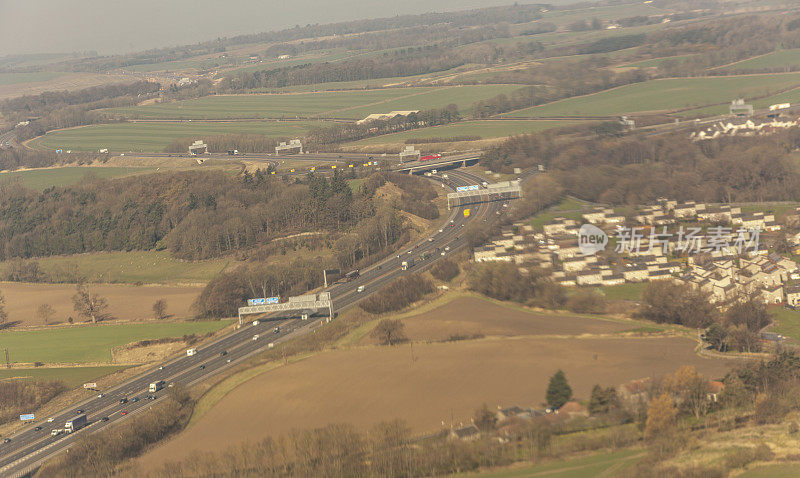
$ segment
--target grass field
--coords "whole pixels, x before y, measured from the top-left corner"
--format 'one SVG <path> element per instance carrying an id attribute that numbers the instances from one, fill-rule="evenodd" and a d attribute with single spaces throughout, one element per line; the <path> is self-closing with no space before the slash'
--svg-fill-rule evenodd
<path id="1" fill-rule="evenodd" d="M 637 301 L 641 299 L 642 293 L 646 284 L 644 283 L 627 283 L 613 286 L 604 286 L 599 288 L 608 300 L 620 300 Z"/>
<path id="2" fill-rule="evenodd" d="M 132 118 L 188 118 L 193 119 L 250 118 L 289 118 L 322 115 L 328 112 L 345 108 L 357 107 L 430 91 L 430 88 L 400 88 L 360 91 L 325 92 L 313 93 L 242 95 L 210 96 L 189 100 L 144 106 L 110 109 L 109 112 Z M 384 111 L 382 107 L 377 111 Z"/>
<path id="3" fill-rule="evenodd" d="M 91 151 L 106 148 L 113 152 L 141 151 L 146 152 L 161 152 L 169 143 L 178 138 L 200 138 L 204 135 L 235 133 L 260 134 L 274 137 L 295 136 L 303 136 L 309 129 L 324 123 L 309 121 L 229 122 L 225 123 L 197 122 L 192 121 L 176 123 L 117 123 L 88 126 L 51 132 L 31 142 L 30 145 L 37 148 Z"/>
<path id="4" fill-rule="evenodd" d="M 795 67 L 800 66 L 800 49 L 790 49 L 786 50 L 779 50 L 768 54 L 745 60 L 725 66 L 719 69 L 726 70 L 754 70 L 780 68 Z"/>
<path id="5" fill-rule="evenodd" d="M 755 75 L 728 77 L 664 79 L 639 83 L 580 97 L 571 98 L 543 105 L 507 113 L 505 117 L 594 116 L 605 116 L 648 111 L 669 111 L 689 107 L 698 107 L 718 103 L 726 103 L 738 97 L 750 98 L 769 94 L 782 89 L 800 86 L 800 73 L 785 74 Z"/>
<path id="6" fill-rule="evenodd" d="M 517 85 L 477 85 L 470 86 L 433 88 L 429 87 L 394 88 L 354 91 L 328 91 L 308 93 L 214 96 L 177 102 L 128 108 L 115 108 L 107 111 L 126 117 L 149 118 L 190 118 L 194 119 L 255 118 L 333 117 L 359 119 L 373 113 L 442 107 L 454 102 L 461 110 L 468 111 L 473 102 L 502 93 L 509 94 L 521 87 Z"/>
<path id="7" fill-rule="evenodd" d="M 75 266 L 79 274 L 91 282 L 116 283 L 195 284 L 206 283 L 230 263 L 230 259 L 215 259 L 203 261 L 185 261 L 173 258 L 168 251 L 128 251 L 90 253 L 66 256 L 50 256 L 36 259 L 43 271 L 50 276 L 58 279 L 59 273 Z M 0 271 L 6 271 L 8 262 L 0 262 Z"/>
<path id="8" fill-rule="evenodd" d="M 158 299 L 164 299 L 167 303 L 167 314 L 174 318 L 183 319 L 193 317 L 192 305 L 202 290 L 203 286 L 188 286 L 156 285 L 142 286 L 111 284 L 89 284 L 89 290 L 106 299 L 108 303 L 108 312 L 112 318 L 127 321 L 148 320 L 153 318 L 152 306 Z M 9 323 L 17 323 L 23 326 L 46 325 L 36 312 L 40 305 L 47 302 L 53 307 L 54 313 L 48 320 L 48 324 L 68 322 L 70 316 L 78 323 L 82 320 L 77 317 L 73 307 L 72 298 L 77 290 L 74 284 L 38 284 L 7 282 L 1 282 L 0 289 L 6 300 L 5 307 Z"/>
<path id="9" fill-rule="evenodd" d="M 63 75 L 63 73 L 57 72 L 34 72 L 30 73 L 0 73 L 0 85 L 7 85 L 23 83 L 28 83 L 48 81 Z"/>
<path id="10" fill-rule="evenodd" d="M 113 347 L 141 340 L 169 337 L 181 337 L 188 334 L 203 334 L 216 331 L 227 325 L 229 321 L 195 321 L 191 322 L 175 322 L 63 327 L 26 331 L 8 331 L 0 332 L 0 342 L 9 352 L 11 360 L 15 362 L 76 363 L 101 363 L 110 361 Z"/>
<path id="11" fill-rule="evenodd" d="M 491 121 L 466 121 L 448 125 L 419 129 L 369 138 L 351 143 L 357 145 L 365 145 L 395 143 L 403 143 L 407 140 L 434 138 L 452 138 L 460 136 L 479 136 L 483 139 L 495 138 L 535 132 L 577 124 L 573 121 L 548 121 L 526 120 Z"/>
<path id="12" fill-rule="evenodd" d="M 658 58 L 654 58 L 625 64 L 619 66 L 625 67 L 638 68 L 642 68 L 657 67 L 663 62 L 667 60 L 675 60 L 680 62 L 696 55 L 690 54 L 688 55 L 683 55 L 667 57 Z"/>
<path id="13" fill-rule="evenodd" d="M 800 476 L 800 464 L 787 463 L 785 464 L 776 464 L 757 467 L 746 471 L 741 474 L 737 475 L 740 478 L 795 478 Z"/>
<path id="14" fill-rule="evenodd" d="M 644 456 L 642 450 L 636 449 L 626 449 L 618 451 L 599 453 L 581 457 L 535 465 L 525 465 L 474 473 L 459 474 L 454 476 L 461 478 L 518 478 L 538 476 L 549 478 L 593 478 L 601 476 L 611 476 L 634 464 Z"/>
<path id="15" fill-rule="evenodd" d="M 33 368 L 17 369 L 0 369 L 0 380 L 20 379 L 23 380 L 61 380 L 69 387 L 76 387 L 88 381 L 93 381 L 98 378 L 123 369 L 127 368 L 127 366 L 98 366 L 94 367 Z"/>
<path id="16" fill-rule="evenodd" d="M 779 306 L 775 306 L 768 309 L 775 321 L 775 326 L 769 330 L 797 340 L 800 340 L 800 311 L 791 310 Z"/>
<path id="17" fill-rule="evenodd" d="M 99 167 L 95 168 L 77 167 L 62 167 L 60 168 L 37 169 L 21 171 L 12 171 L 0 174 L 0 182 L 18 181 L 24 186 L 34 190 L 40 191 L 53 186 L 67 186 L 76 184 L 88 175 L 108 179 L 153 172 L 156 168 L 118 167 Z"/>
<path id="18" fill-rule="evenodd" d="M 591 204 L 572 198 L 566 198 L 558 204 L 534 216 L 529 223 L 538 231 L 541 230 L 543 225 L 550 222 L 556 217 L 564 217 L 569 219 L 573 219 L 580 222 L 585 209 L 591 206 Z"/>

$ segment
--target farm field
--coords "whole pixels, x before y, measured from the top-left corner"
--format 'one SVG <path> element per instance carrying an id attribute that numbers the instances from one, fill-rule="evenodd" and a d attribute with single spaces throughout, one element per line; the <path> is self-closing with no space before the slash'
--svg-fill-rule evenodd
<path id="1" fill-rule="evenodd" d="M 466 121 L 448 125 L 425 128 L 369 138 L 350 143 L 354 145 L 366 145 L 396 143 L 404 143 L 408 140 L 436 138 L 455 138 L 461 136 L 479 136 L 483 139 L 495 138 L 542 131 L 548 129 L 573 125 L 579 123 L 572 121 L 562 121 L 510 120 L 504 121 L 478 120 L 476 121 Z"/>
<path id="2" fill-rule="evenodd" d="M 38 368 L 12 369 L 0 369 L 0 381 L 5 380 L 61 380 L 70 388 L 77 387 L 84 383 L 126 368 L 128 366 L 91 366 L 89 367 L 64 367 L 50 368 L 42 367 Z"/>
<path id="3" fill-rule="evenodd" d="M 723 359 L 701 358 L 694 353 L 695 341 L 686 338 L 674 337 L 574 337 L 570 338 L 514 337 L 430 344 L 403 345 L 392 347 L 363 347 L 323 352 L 309 358 L 258 375 L 231 391 L 192 426 L 172 440 L 142 457 L 139 462 L 146 466 L 157 466 L 169 460 L 183 459 L 195 451 L 218 450 L 220 443 L 234 444 L 296 429 L 316 428 L 331 423 L 349 423 L 363 430 L 383 420 L 404 419 L 414 433 L 435 432 L 454 415 L 456 421 L 467 421 L 481 404 L 537 406 L 543 401 L 548 379 L 557 369 L 563 369 L 577 397 L 588 397 L 593 384 L 617 385 L 633 379 L 670 373 L 682 365 L 694 365 L 703 374 L 716 378 L 724 374 L 730 365 Z"/>
<path id="4" fill-rule="evenodd" d="M 696 55 L 692 54 L 689 54 L 687 55 L 683 55 L 649 59 L 625 64 L 619 66 L 629 68 L 642 68 L 657 67 L 663 62 L 669 60 L 673 60 L 681 62 Z"/>
<path id="5" fill-rule="evenodd" d="M 191 334 L 204 334 L 217 331 L 230 323 L 229 321 L 202 321 L 180 322 L 126 324 L 69 326 L 25 331 L 0 331 L 0 340 L 8 351 L 12 361 L 30 363 L 38 361 L 46 363 L 108 363 L 111 359 L 111 348 L 142 340 L 170 337 L 180 337 Z"/>
<path id="6" fill-rule="evenodd" d="M 168 251 L 116 251 L 112 252 L 98 252 L 64 256 L 50 256 L 35 259 L 44 273 L 55 281 L 67 280 L 63 275 L 72 268 L 76 269 L 78 274 L 90 282 L 106 283 L 185 284 L 204 284 L 225 268 L 232 261 L 228 259 L 216 259 L 201 261 L 185 261 L 174 258 Z M 9 262 L 0 262 L 0 272 L 6 272 Z"/>
<path id="7" fill-rule="evenodd" d="M 400 88 L 373 90 L 284 94 L 227 95 L 209 96 L 191 100 L 125 108 L 117 108 L 106 110 L 110 113 L 130 118 L 181 118 L 202 119 L 245 118 L 293 118 L 297 116 L 318 116 L 330 111 L 366 105 L 430 91 L 430 88 Z"/>
<path id="8" fill-rule="evenodd" d="M 131 118 L 183 118 L 202 119 L 245 118 L 285 118 L 304 117 L 360 119 L 372 113 L 399 110 L 441 108 L 455 102 L 464 113 L 476 101 L 503 93 L 509 94 L 521 87 L 517 85 L 474 85 L 476 86 L 390 88 L 354 91 L 327 91 L 302 93 L 212 96 L 177 102 L 127 108 L 115 108 L 107 111 Z"/>
<path id="9" fill-rule="evenodd" d="M 756 467 L 748 470 L 737 476 L 740 478 L 794 478 L 800 475 L 800 464 L 775 464 Z"/>
<path id="10" fill-rule="evenodd" d="M 538 313 L 496 303 L 476 297 L 462 297 L 434 309 L 403 319 L 407 336 L 413 341 L 435 341 L 446 340 L 452 336 L 471 336 L 477 334 L 488 336 L 544 335 L 572 335 L 606 333 L 613 333 L 634 328 L 639 324 L 549 313 Z M 366 341 L 373 342 L 367 336 Z"/>
<path id="11" fill-rule="evenodd" d="M 143 286 L 103 284 L 88 286 L 90 291 L 108 299 L 108 313 L 114 318 L 127 321 L 152 319 L 152 306 L 156 301 L 163 298 L 167 303 L 167 313 L 175 318 L 185 318 L 192 317 L 191 306 L 202 290 L 202 286 Z M 70 316 L 79 321 L 73 307 L 72 298 L 76 290 L 75 284 L 38 284 L 7 282 L 0 282 L 0 288 L 6 301 L 5 306 L 9 323 L 18 322 L 22 326 L 45 325 L 36 315 L 36 310 L 42 303 L 48 303 L 55 309 L 49 323 L 67 322 Z"/>
<path id="12" fill-rule="evenodd" d="M 30 83 L 48 81 L 63 75 L 63 73 L 57 72 L 34 72 L 30 73 L 0 73 L 0 85 L 9 85 L 21 83 Z"/>
<path id="13" fill-rule="evenodd" d="M 649 81 L 625 86 L 589 95 L 562 100 L 505 114 L 505 117 L 598 116 L 618 115 L 627 113 L 657 111 L 669 111 L 689 107 L 698 107 L 715 104 L 725 104 L 738 97 L 750 98 L 773 94 L 778 90 L 800 86 L 800 72 L 790 74 L 750 75 L 727 77 L 667 79 Z"/>
<path id="14" fill-rule="evenodd" d="M 534 465 L 524 465 L 479 472 L 454 475 L 459 478 L 525 478 L 535 476 L 541 476 L 549 478 L 594 478 L 600 476 L 612 476 L 626 467 L 634 464 L 644 456 L 643 451 L 638 449 L 627 449 L 618 451 L 598 453 L 587 456 Z"/>
<path id="15" fill-rule="evenodd" d="M 72 91 L 85 88 L 112 83 L 129 83 L 133 81 L 130 77 L 112 74 L 88 73 L 58 73 L 54 76 L 48 78 L 49 73 L 43 72 L 25 73 L 31 75 L 28 82 L 17 81 L 11 77 L 4 83 L 0 83 L 0 100 L 26 95 L 36 95 L 46 91 L 54 91 L 67 90 Z"/>
<path id="16" fill-rule="evenodd" d="M 748 102 L 756 108 L 766 108 L 772 104 L 785 103 L 797 104 L 800 100 L 800 84 L 799 87 L 763 98 L 758 99 Z M 680 113 L 683 116 L 687 117 L 729 114 L 729 108 L 727 104 L 722 105 L 718 105 L 684 111 Z"/>
<path id="17" fill-rule="evenodd" d="M 740 61 L 717 69 L 724 70 L 754 70 L 778 68 L 787 68 L 800 66 L 800 49 L 789 49 L 787 50 L 780 50 L 764 55 Z"/>
<path id="18" fill-rule="evenodd" d="M 88 175 L 106 179 L 110 179 L 139 174 L 145 174 L 153 172 L 156 168 L 140 167 L 60 167 L 56 168 L 36 169 L 20 171 L 11 171 L 0 174 L 0 182 L 7 182 L 18 181 L 26 187 L 37 191 L 41 191 L 53 186 L 67 186 L 76 184 L 82 180 Z"/>
<path id="19" fill-rule="evenodd" d="M 175 139 L 200 137 L 206 135 L 233 133 L 260 134 L 277 137 L 294 136 L 302 136 L 310 129 L 324 123 L 318 122 L 301 122 L 297 121 L 285 122 L 270 121 L 236 122 L 197 122 L 158 123 L 116 123 L 87 126 L 50 132 L 30 142 L 30 146 L 42 149 L 57 149 L 91 151 L 106 148 L 113 152 L 141 151 L 146 152 L 160 152 Z"/>

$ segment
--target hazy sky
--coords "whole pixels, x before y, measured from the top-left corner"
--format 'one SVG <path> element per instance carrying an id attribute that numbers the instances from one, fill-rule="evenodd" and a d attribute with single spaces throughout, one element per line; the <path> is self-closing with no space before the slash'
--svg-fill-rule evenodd
<path id="1" fill-rule="evenodd" d="M 11 54 L 65 52 L 95 50 L 102 54 L 109 54 L 135 51 L 158 47 L 179 45 L 244 33 L 253 33 L 312 23 L 328 23 L 346 20 L 382 17 L 438 11 L 446 11 L 512 4 L 513 0 L 197 0 L 0 0 L 0 56 Z M 520 0 L 519 3 L 540 3 L 533 0 Z"/>

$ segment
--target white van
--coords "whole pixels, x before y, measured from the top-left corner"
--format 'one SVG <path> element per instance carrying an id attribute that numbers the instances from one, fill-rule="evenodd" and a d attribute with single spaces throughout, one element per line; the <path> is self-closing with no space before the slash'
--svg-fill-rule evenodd
<path id="1" fill-rule="evenodd" d="M 365 289 L 366 288 L 362 285 L 357 288 L 357 292 L 359 292 L 359 293 L 364 291 Z"/>
<path id="2" fill-rule="evenodd" d="M 252 339 L 254 341 L 255 341 L 259 339 L 259 335 L 257 334 L 255 334 Z"/>

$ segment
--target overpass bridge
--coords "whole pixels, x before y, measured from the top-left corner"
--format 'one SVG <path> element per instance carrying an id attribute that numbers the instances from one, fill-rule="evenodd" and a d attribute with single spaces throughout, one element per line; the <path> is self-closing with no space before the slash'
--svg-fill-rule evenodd
<path id="1" fill-rule="evenodd" d="M 391 170 L 401 172 L 408 172 L 408 174 L 420 173 L 434 169 L 443 169 L 451 167 L 467 166 L 476 163 L 482 154 L 479 150 L 478 152 L 466 153 L 443 157 L 439 159 L 422 161 L 417 160 L 398 164 L 392 167 Z"/>

